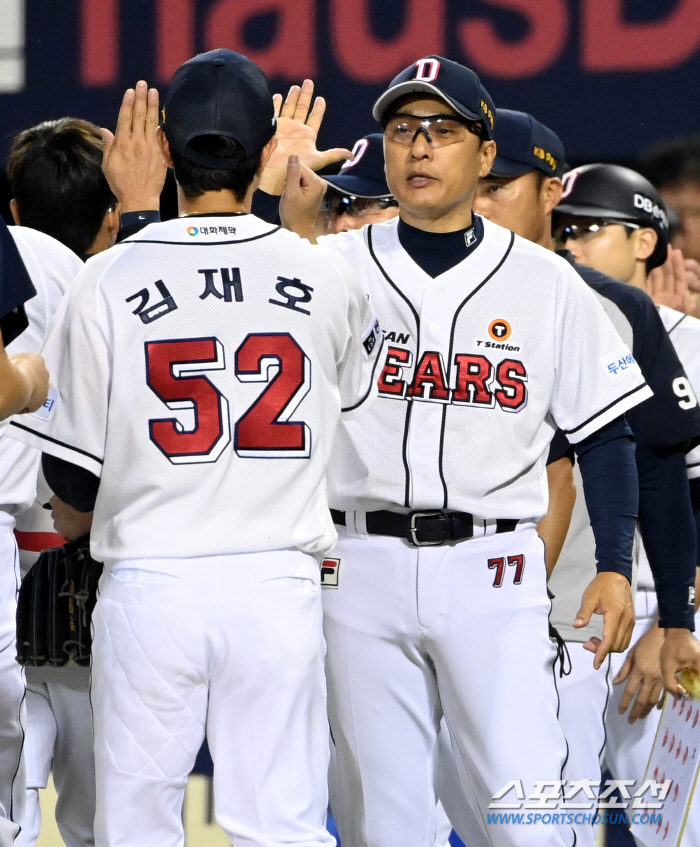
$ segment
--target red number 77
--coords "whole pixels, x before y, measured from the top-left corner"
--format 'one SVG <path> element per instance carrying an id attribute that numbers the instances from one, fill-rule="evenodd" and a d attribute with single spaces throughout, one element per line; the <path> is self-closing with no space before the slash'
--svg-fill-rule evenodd
<path id="1" fill-rule="evenodd" d="M 496 573 L 493 582 L 493 586 L 498 588 L 503 585 L 506 564 L 506 560 L 503 556 L 499 558 L 493 558 L 488 560 L 488 565 L 489 569 L 495 569 Z M 507 557 L 507 564 L 510 566 L 515 566 L 514 584 L 518 585 L 522 583 L 522 579 L 525 563 L 525 558 L 523 554 L 516 555 Z"/>

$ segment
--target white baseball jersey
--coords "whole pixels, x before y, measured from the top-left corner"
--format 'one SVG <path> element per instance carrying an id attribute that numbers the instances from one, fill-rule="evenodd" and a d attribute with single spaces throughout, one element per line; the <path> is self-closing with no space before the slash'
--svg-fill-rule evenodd
<path id="1" fill-rule="evenodd" d="M 557 425 L 575 444 L 652 394 L 635 361 L 587 285 L 563 259 L 484 219 L 484 241 L 459 264 L 433 279 L 418 266 L 400 246 L 395 220 L 356 231 L 322 238 L 320 242 L 343 254 L 369 286 L 370 297 L 385 333 L 386 347 L 376 403 L 368 416 L 341 426 L 329 475 L 330 503 L 336 509 L 366 511 L 377 509 L 450 509 L 469 512 L 483 519 L 539 519 L 546 512 L 548 495 L 545 468 L 548 446 Z"/>
<path id="2" fill-rule="evenodd" d="M 13 226 L 8 228 L 38 294 L 24 304 L 29 327 L 7 347 L 9 353 L 39 352 L 47 335 L 51 321 L 69 284 L 83 266 L 83 262 L 68 248 L 50 236 L 30 228 Z M 15 514 L 30 507 L 35 497 L 40 455 L 37 450 L 6 437 L 9 421 L 4 421 L 0 426 L 0 504 L 5 510 Z"/>
<path id="3" fill-rule="evenodd" d="M 43 351 L 52 379 L 51 408 L 11 424 L 14 436 L 101 476 L 91 539 L 93 555 L 100 560 L 178 558 L 296 548 L 311 553 L 328 551 L 337 538 L 328 510 L 324 476 L 339 416 L 362 414 L 371 397 L 382 334 L 364 292 L 345 261 L 251 215 L 220 215 L 183 218 L 148 226 L 134 237 L 88 261 L 61 306 Z"/>

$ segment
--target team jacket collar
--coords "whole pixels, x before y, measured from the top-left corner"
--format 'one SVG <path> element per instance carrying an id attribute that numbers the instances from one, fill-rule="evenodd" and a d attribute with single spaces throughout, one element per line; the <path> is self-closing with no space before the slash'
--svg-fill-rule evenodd
<path id="1" fill-rule="evenodd" d="M 237 215 L 215 215 L 187 216 L 149 225 L 133 236 L 125 240 L 123 244 L 138 243 L 172 243 L 196 245 L 230 243 L 237 243 L 263 237 L 280 229 L 251 214 Z"/>

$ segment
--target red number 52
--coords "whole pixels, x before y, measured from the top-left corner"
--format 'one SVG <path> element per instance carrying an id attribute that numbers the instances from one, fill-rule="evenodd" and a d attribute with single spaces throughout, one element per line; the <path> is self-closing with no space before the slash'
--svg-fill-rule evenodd
<path id="1" fill-rule="evenodd" d="M 231 426 L 228 400 L 205 374 L 226 368 L 224 348 L 218 339 L 212 337 L 145 342 L 147 384 L 169 409 L 180 412 L 180 417 L 149 420 L 150 438 L 173 464 L 210 463 L 217 460 L 231 440 Z M 289 419 L 310 388 L 310 362 L 295 340 L 287 333 L 248 335 L 235 353 L 235 373 L 240 382 L 261 382 L 267 386 L 234 426 L 234 450 L 241 457 L 273 457 L 306 458 L 311 452 L 311 434 L 307 423 Z"/>

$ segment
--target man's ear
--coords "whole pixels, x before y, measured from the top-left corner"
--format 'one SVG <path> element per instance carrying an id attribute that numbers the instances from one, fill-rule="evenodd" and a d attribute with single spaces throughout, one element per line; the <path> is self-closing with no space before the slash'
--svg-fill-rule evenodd
<path id="1" fill-rule="evenodd" d="M 496 142 L 492 140 L 482 142 L 480 151 L 481 157 L 481 164 L 479 173 L 479 177 L 484 177 L 488 175 L 493 165 L 497 151 Z"/>
<path id="2" fill-rule="evenodd" d="M 13 220 L 16 225 L 21 225 L 19 212 L 18 205 L 16 199 L 12 198 L 10 202 L 10 209 Z"/>
<path id="3" fill-rule="evenodd" d="M 631 233 L 631 237 L 635 239 L 635 259 L 644 261 L 650 257 L 656 247 L 658 240 L 658 235 L 652 228 L 646 227 L 639 230 L 636 230 Z"/>
<path id="4" fill-rule="evenodd" d="M 563 191 L 563 183 L 559 178 L 551 177 L 545 180 L 542 186 L 541 190 L 544 196 L 545 213 L 548 214 L 557 206 L 561 198 Z"/>
<path id="5" fill-rule="evenodd" d="M 170 151 L 169 143 L 160 125 L 156 131 L 156 136 L 160 147 L 161 153 L 166 164 L 170 168 L 174 167 Z"/>
<path id="6" fill-rule="evenodd" d="M 257 173 L 262 174 L 278 144 L 277 135 L 274 135 L 268 143 L 264 147 L 261 154 L 261 163 Z"/>
<path id="7" fill-rule="evenodd" d="M 114 207 L 108 210 L 105 216 L 105 225 L 110 235 L 115 242 L 120 230 L 120 207 L 118 201 L 114 206 Z"/>

